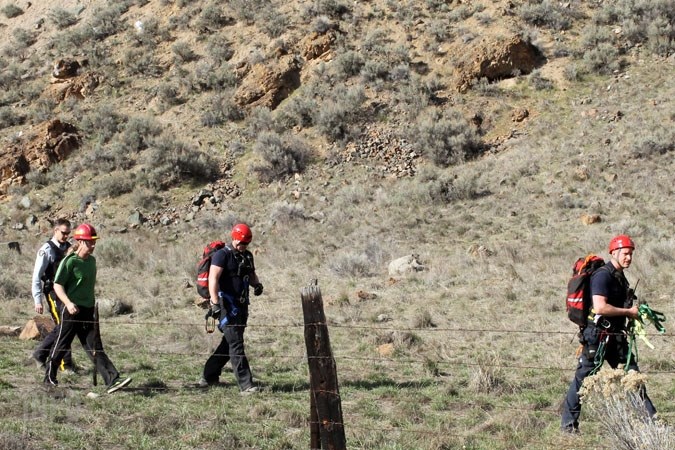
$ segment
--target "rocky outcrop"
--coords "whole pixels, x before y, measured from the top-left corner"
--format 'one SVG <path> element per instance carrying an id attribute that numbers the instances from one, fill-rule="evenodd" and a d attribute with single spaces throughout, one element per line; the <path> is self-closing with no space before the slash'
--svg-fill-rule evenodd
<path id="1" fill-rule="evenodd" d="M 546 60 L 540 50 L 529 41 L 520 36 L 515 36 L 505 41 L 482 41 L 467 50 L 465 60 L 460 60 L 457 69 L 457 89 L 461 92 L 468 90 L 476 80 L 485 78 L 489 81 L 511 78 L 519 74 L 527 74 L 544 64 Z"/>
<path id="2" fill-rule="evenodd" d="M 301 63 L 299 58 L 291 55 L 285 55 L 279 59 L 277 63 L 273 65 L 256 64 L 250 69 L 234 97 L 235 103 L 240 106 L 256 107 L 263 106 L 273 110 L 296 89 L 300 86 L 300 77 Z"/>
<path id="3" fill-rule="evenodd" d="M 11 146 L 0 151 L 0 194 L 5 194 L 7 187 L 13 184 L 25 184 L 25 175 L 32 170 L 45 171 L 53 164 L 64 160 L 72 151 L 80 146 L 81 139 L 76 128 L 71 124 L 55 119 L 36 126 L 28 140 Z"/>

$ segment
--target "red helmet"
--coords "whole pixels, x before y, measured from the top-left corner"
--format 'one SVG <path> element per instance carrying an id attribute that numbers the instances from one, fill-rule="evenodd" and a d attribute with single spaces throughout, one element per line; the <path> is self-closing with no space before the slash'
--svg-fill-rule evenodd
<path id="1" fill-rule="evenodd" d="M 233 240 L 239 241 L 243 243 L 250 243 L 252 239 L 252 233 L 250 229 L 247 225 L 243 224 L 238 224 L 233 227 L 231 234 Z"/>
<path id="2" fill-rule="evenodd" d="M 609 246 L 609 253 L 611 253 L 615 250 L 624 248 L 628 248 L 635 249 L 635 244 L 629 236 L 625 235 L 618 235 L 611 239 Z"/>
<path id="3" fill-rule="evenodd" d="M 87 223 L 83 223 L 76 228 L 73 234 L 74 239 L 79 240 L 94 240 L 98 239 L 97 233 L 94 227 Z"/>

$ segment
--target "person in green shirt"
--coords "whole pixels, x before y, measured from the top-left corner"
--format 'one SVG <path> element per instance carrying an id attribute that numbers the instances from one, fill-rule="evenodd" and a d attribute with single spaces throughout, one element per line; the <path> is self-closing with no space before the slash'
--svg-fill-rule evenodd
<path id="1" fill-rule="evenodd" d="M 95 330 L 95 300 L 96 260 L 93 254 L 98 236 L 92 224 L 83 223 L 74 230 L 73 237 L 77 242 L 77 248 L 63 260 L 58 269 L 54 281 L 54 291 L 62 303 L 62 325 L 48 360 L 44 382 L 48 386 L 58 385 L 57 376 L 59 366 L 76 335 L 90 358 L 94 363 L 96 370 L 102 377 L 107 386 L 107 392 L 112 393 L 126 386 L 131 382 L 131 378 L 121 378 L 119 373 L 104 351 L 102 343 Z"/>

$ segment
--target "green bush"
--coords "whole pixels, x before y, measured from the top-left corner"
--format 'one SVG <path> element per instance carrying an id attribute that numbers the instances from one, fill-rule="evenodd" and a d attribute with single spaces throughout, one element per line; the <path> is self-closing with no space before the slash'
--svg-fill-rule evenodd
<path id="1" fill-rule="evenodd" d="M 227 63 L 217 64 L 204 61 L 200 61 L 196 66 L 192 73 L 191 82 L 196 90 L 201 91 L 207 91 L 214 90 L 219 91 L 228 88 L 236 87 L 237 82 L 237 78 L 235 73 Z"/>
<path id="2" fill-rule="evenodd" d="M 210 154 L 195 149 L 170 134 L 165 133 L 151 141 L 149 149 L 143 152 L 142 160 L 146 169 L 145 182 L 149 187 L 162 190 L 175 186 L 183 182 L 192 180 L 204 183 L 214 180 L 219 173 L 219 165 Z"/>
<path id="3" fill-rule="evenodd" d="M 97 178 L 94 183 L 93 188 L 97 198 L 109 197 L 114 198 L 133 191 L 136 183 L 135 177 L 128 172 L 112 172 L 102 177 Z"/>
<path id="4" fill-rule="evenodd" d="M 310 153 L 309 149 L 305 143 L 298 138 L 287 136 L 282 137 L 275 133 L 271 132 L 260 134 L 252 149 L 263 159 L 264 164 L 253 168 L 260 179 L 267 182 L 295 173 L 299 173 L 304 170 L 308 161 Z"/>
<path id="5" fill-rule="evenodd" d="M 93 34 L 93 38 L 97 40 L 102 40 L 117 33 L 121 30 L 123 22 L 122 19 L 122 15 L 127 11 L 128 7 L 126 2 L 112 2 L 108 6 L 96 8 L 92 13 L 92 18 L 89 23 L 89 28 Z"/>
<path id="6" fill-rule="evenodd" d="M 95 142 L 105 143 L 111 140 L 113 136 L 119 132 L 126 120 L 126 117 L 122 116 L 113 104 L 103 103 L 98 108 L 83 116 L 80 123 L 81 127 L 87 136 Z"/>
<path id="7" fill-rule="evenodd" d="M 162 131 L 162 127 L 153 117 L 147 116 L 134 116 L 129 118 L 119 136 L 120 143 L 129 151 L 138 151 L 146 149 L 150 140 L 154 137 L 160 135 Z"/>
<path id="8" fill-rule="evenodd" d="M 220 34 L 215 34 L 210 37 L 206 45 L 206 54 L 211 57 L 216 64 L 222 64 L 222 63 L 230 60 L 234 54 L 231 42 L 222 35 Z"/>
<path id="9" fill-rule="evenodd" d="M 575 17 L 579 17 L 579 13 L 575 12 L 572 5 L 566 9 L 560 2 L 549 0 L 528 0 L 517 9 L 517 14 L 528 24 L 540 27 L 545 27 L 557 30 L 568 30 L 571 26 Z"/>
<path id="10" fill-rule="evenodd" d="M 12 126 L 19 125 L 24 123 L 26 118 L 22 115 L 18 113 L 13 109 L 9 107 L 0 107 L 0 129 Z"/>
<path id="11" fill-rule="evenodd" d="M 176 60 L 183 63 L 194 61 L 198 59 L 198 55 L 193 51 L 188 43 L 183 41 L 178 41 L 173 44 L 171 48 Z"/>
<path id="12" fill-rule="evenodd" d="M 426 155 L 436 165 L 444 167 L 464 162 L 467 158 L 475 156 L 480 152 L 482 147 L 478 136 L 475 130 L 462 116 L 457 110 L 448 110 L 444 111 L 432 110 L 421 114 L 416 122 L 411 128 L 412 135 L 410 140 L 419 152 Z"/>
<path id="13" fill-rule="evenodd" d="M 361 106 L 365 100 L 365 92 L 361 86 L 356 86 L 348 90 L 344 88 L 337 88 L 333 94 L 334 100 L 325 101 L 315 113 L 314 121 L 317 125 L 320 132 L 330 138 L 336 140 L 341 139 L 348 135 L 349 125 L 358 118 L 361 110 Z"/>
<path id="14" fill-rule="evenodd" d="M 233 102 L 231 90 L 226 92 L 219 93 L 209 97 L 208 102 L 201 115 L 200 120 L 203 126 L 214 127 L 222 124 L 228 121 L 241 121 L 244 117 L 244 111 Z"/>
<path id="15" fill-rule="evenodd" d="M 48 16 L 50 20 L 57 28 L 61 30 L 69 27 L 75 25 L 78 21 L 76 16 L 70 12 L 60 7 L 56 7 L 49 12 Z"/>
<path id="16" fill-rule="evenodd" d="M 216 2 L 208 4 L 204 7 L 196 20 L 195 25 L 200 32 L 212 32 L 221 28 L 231 23 L 231 19 L 223 13 L 221 6 Z"/>
<path id="17" fill-rule="evenodd" d="M 126 50 L 122 58 L 122 64 L 127 70 L 130 75 L 141 75 L 153 77 L 161 76 L 165 69 L 160 65 L 152 52 L 147 49 L 139 48 L 131 48 Z"/>
<path id="18" fill-rule="evenodd" d="M 5 16 L 8 19 L 16 17 L 23 14 L 24 12 L 22 9 L 17 6 L 13 4 L 8 4 L 1 9 L 2 12 Z"/>

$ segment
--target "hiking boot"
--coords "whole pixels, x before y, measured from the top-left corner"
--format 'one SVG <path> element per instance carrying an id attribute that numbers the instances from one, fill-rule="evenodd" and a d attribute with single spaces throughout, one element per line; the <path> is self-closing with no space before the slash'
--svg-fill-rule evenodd
<path id="1" fill-rule="evenodd" d="M 109 394 L 113 393 L 127 386 L 132 380 L 130 377 L 128 378 L 118 378 L 108 387 L 107 392 Z"/>
<path id="2" fill-rule="evenodd" d="M 565 426 L 561 427 L 561 432 L 565 434 L 571 434 L 575 435 L 580 434 L 580 430 L 579 430 L 578 426 L 568 425 L 570 426 Z"/>
<path id="3" fill-rule="evenodd" d="M 255 386 L 251 386 L 251 387 L 245 389 L 240 392 L 240 395 L 245 396 L 251 395 L 256 393 L 259 392 L 259 388 Z"/>
<path id="4" fill-rule="evenodd" d="M 38 370 L 46 370 L 46 361 L 42 361 L 36 357 L 34 356 L 33 355 L 33 359 Z"/>

